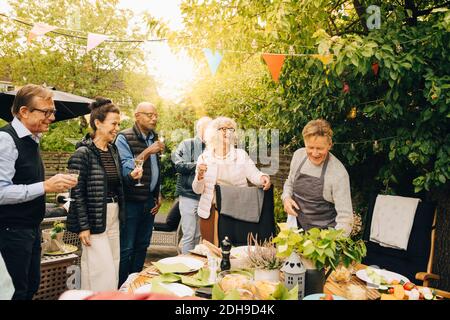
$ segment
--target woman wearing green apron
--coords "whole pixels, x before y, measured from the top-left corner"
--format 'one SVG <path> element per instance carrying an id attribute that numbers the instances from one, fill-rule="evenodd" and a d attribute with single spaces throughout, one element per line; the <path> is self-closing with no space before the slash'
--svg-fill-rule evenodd
<path id="1" fill-rule="evenodd" d="M 291 162 L 289 175 L 284 185 L 282 197 L 285 211 L 290 215 L 296 216 L 300 227 L 306 230 L 316 227 L 326 229 L 330 227 L 344 230 L 346 236 L 350 235 L 353 224 L 353 215 L 349 177 L 344 165 L 330 152 L 332 144 L 332 129 L 327 121 L 320 119 L 310 121 L 304 128 L 302 133 L 306 147 L 298 149 L 294 154 Z"/>

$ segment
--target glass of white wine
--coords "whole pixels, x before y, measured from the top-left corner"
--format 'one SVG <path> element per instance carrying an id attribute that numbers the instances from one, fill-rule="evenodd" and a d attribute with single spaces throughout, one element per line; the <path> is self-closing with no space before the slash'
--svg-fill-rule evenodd
<path id="1" fill-rule="evenodd" d="M 70 175 L 78 180 L 79 175 L 80 171 L 76 169 L 66 169 L 65 174 L 69 174 Z M 71 202 L 71 201 L 75 201 L 75 199 L 71 198 L 71 187 L 69 190 L 69 197 L 65 198 L 64 197 L 64 201 Z"/>
<path id="2" fill-rule="evenodd" d="M 143 168 L 144 160 L 140 157 L 135 157 L 134 159 L 134 163 L 136 168 L 141 169 Z M 140 179 L 139 177 L 137 185 L 136 183 L 135 186 L 143 186 L 145 185 L 141 183 L 141 177 Z"/>
<path id="3" fill-rule="evenodd" d="M 158 141 L 162 143 L 164 143 L 165 140 L 164 133 L 162 130 L 159 133 L 158 137 Z M 165 156 L 164 151 L 161 151 L 160 154 L 160 158 L 161 160 L 165 158 L 166 154 Z"/>

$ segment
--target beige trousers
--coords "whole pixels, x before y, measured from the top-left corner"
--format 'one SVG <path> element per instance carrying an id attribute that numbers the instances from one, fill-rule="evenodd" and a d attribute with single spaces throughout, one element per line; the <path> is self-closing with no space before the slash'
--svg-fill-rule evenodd
<path id="1" fill-rule="evenodd" d="M 90 234 L 91 246 L 82 246 L 81 267 L 81 289 L 95 291 L 95 292 L 117 290 L 118 286 L 118 277 L 120 257 L 120 240 L 119 217 L 119 207 L 117 203 L 107 203 L 106 228 L 105 232 L 98 234 Z"/>

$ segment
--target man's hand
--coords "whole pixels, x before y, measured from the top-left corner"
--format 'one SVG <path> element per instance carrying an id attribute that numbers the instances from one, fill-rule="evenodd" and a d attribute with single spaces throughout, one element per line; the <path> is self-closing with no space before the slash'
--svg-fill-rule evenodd
<path id="1" fill-rule="evenodd" d="M 134 170 L 130 172 L 130 176 L 135 180 L 142 178 L 143 174 L 143 169 L 141 168 L 135 168 Z"/>
<path id="2" fill-rule="evenodd" d="M 160 193 L 157 200 L 156 198 L 156 203 L 154 208 L 151 209 L 151 213 L 152 215 L 156 215 L 158 212 L 162 204 L 162 196 Z"/>
<path id="3" fill-rule="evenodd" d="M 298 211 L 299 209 L 299 208 L 297 204 L 293 199 L 289 197 L 290 198 L 286 198 L 283 203 L 285 212 L 289 214 L 290 215 L 297 217 L 298 215 L 296 211 L 294 209 L 295 207 Z"/>
<path id="4" fill-rule="evenodd" d="M 264 192 L 265 191 L 269 190 L 271 185 L 270 178 L 269 176 L 263 175 L 261 178 L 261 183 L 263 187 Z"/>
<path id="5" fill-rule="evenodd" d="M 164 143 L 160 142 L 161 141 L 156 141 L 146 149 L 149 154 L 156 154 L 164 151 L 165 147 Z"/>
<path id="6" fill-rule="evenodd" d="M 90 237 L 90 230 L 84 230 L 79 233 L 79 238 L 82 244 L 86 246 L 91 246 Z"/>
<path id="7" fill-rule="evenodd" d="M 207 169 L 207 165 L 205 164 L 200 164 L 198 167 L 197 180 L 201 181 L 204 177 L 205 172 L 206 174 Z"/>
<path id="8" fill-rule="evenodd" d="M 68 174 L 56 174 L 56 175 L 44 181 L 44 190 L 46 193 L 61 192 L 67 191 L 67 190 L 76 186 L 78 182 L 78 179 Z"/>

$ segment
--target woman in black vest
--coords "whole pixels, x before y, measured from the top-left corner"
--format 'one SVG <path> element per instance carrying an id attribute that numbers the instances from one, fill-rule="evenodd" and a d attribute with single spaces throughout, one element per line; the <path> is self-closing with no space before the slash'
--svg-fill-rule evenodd
<path id="1" fill-rule="evenodd" d="M 118 285 L 118 275 L 120 255 L 120 245 L 119 224 L 124 222 L 124 206 L 123 183 L 118 152 L 113 142 L 119 130 L 120 118 L 120 110 L 108 99 L 98 98 L 91 105 L 90 125 L 93 130 L 93 134 L 88 134 L 77 146 L 77 150 L 69 160 L 69 169 L 79 169 L 78 185 L 71 190 L 71 196 L 74 200 L 70 205 L 67 221 L 68 230 L 79 234 L 83 249 L 81 260 L 81 287 L 86 290 L 99 291 L 116 290 Z M 142 169 L 135 169 L 131 174 L 131 178 L 138 179 L 142 174 Z"/>

